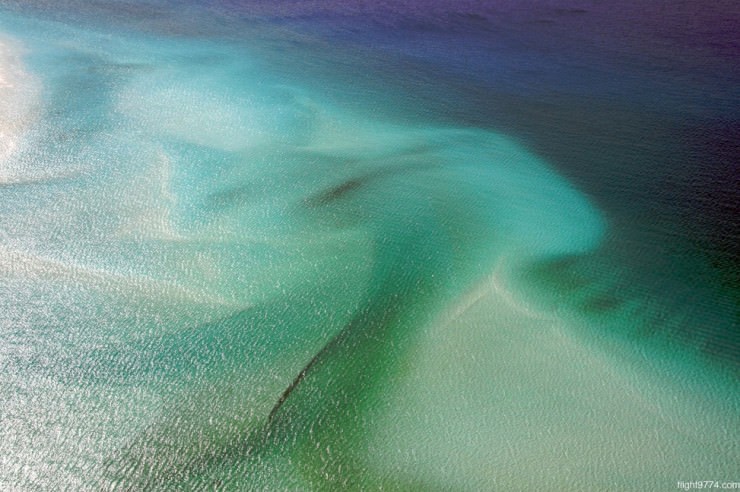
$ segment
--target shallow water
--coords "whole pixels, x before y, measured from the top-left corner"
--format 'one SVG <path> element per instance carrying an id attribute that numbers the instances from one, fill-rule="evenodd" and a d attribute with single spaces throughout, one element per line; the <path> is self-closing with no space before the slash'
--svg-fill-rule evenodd
<path id="1" fill-rule="evenodd" d="M 486 6 L 401 3 L 394 6 L 232 3 L 108 2 L 4 2 L 0 14 L 2 78 L 0 124 L 0 319 L 2 380 L 0 485 L 12 489 L 321 489 L 670 488 L 679 480 L 736 480 L 740 423 L 737 224 L 737 66 L 732 64 L 731 4 L 701 11 L 681 2 L 670 14 L 636 5 L 616 13 L 592 2 Z"/>

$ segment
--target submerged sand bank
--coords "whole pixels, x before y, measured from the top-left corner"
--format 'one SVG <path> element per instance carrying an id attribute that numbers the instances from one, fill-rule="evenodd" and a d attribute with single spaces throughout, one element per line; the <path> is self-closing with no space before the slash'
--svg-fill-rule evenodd
<path id="1" fill-rule="evenodd" d="M 581 490 L 616 487 L 627 490 L 670 488 L 684 476 L 730 476 L 736 468 L 737 416 L 734 402 L 725 398 L 728 390 L 714 374 L 704 374 L 700 367 L 645 358 L 616 343 L 591 344 L 577 335 L 579 321 L 550 313 L 529 312 L 524 300 L 514 303 L 515 296 L 494 276 L 469 292 L 457 306 L 430 327 L 412 355 L 407 378 L 388 402 L 388 410 L 378 418 L 377 433 L 371 443 L 373 466 L 396 471 L 415 470 L 432 483 L 445 485 L 441 488 Z"/>
<path id="2" fill-rule="evenodd" d="M 25 68 L 21 58 L 23 51 L 20 45 L 7 37 L 0 35 L 0 163 L 4 161 L 19 149 L 20 134 L 27 129 L 34 119 L 35 109 L 38 103 L 39 83 Z M 0 183 L 12 181 L 12 173 L 5 165 L 0 164 Z"/>

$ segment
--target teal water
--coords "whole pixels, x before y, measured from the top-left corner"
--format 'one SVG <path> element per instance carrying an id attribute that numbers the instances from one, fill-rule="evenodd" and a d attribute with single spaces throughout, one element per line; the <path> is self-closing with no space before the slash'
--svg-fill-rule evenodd
<path id="1" fill-rule="evenodd" d="M 737 479 L 738 386 L 733 339 L 737 312 L 713 282 L 687 287 L 680 268 L 671 279 L 676 290 L 656 295 L 664 270 L 645 271 L 664 245 L 642 254 L 643 230 L 624 227 L 625 216 L 608 199 L 584 186 L 513 131 L 520 123 L 502 113 L 500 128 L 450 116 L 409 89 L 404 73 L 376 73 L 364 84 L 338 74 L 384 59 L 382 52 L 350 50 L 270 21 L 248 23 L 242 33 L 204 19 L 199 33 L 188 23 L 134 29 L 128 23 L 2 12 L 4 86 L 0 162 L 0 327 L 2 335 L 2 488 L 26 490 L 384 489 L 599 488 L 673 488 L 676 480 Z M 694 272 L 705 259 L 687 258 L 684 269 Z"/>

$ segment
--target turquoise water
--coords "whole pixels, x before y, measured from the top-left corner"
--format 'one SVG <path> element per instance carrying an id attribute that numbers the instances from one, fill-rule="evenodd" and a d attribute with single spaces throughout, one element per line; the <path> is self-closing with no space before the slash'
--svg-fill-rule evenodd
<path id="1" fill-rule="evenodd" d="M 19 11 L 10 3 L 0 14 L 5 112 L 0 114 L 0 217 L 0 305 L 3 457 L 0 463 L 0 487 L 23 490 L 387 489 L 414 490 L 673 488 L 677 480 L 736 480 L 738 412 L 736 309 L 731 267 L 710 277 L 707 258 L 676 247 L 669 233 L 655 239 L 651 216 L 637 223 L 616 204 L 618 193 L 599 192 L 619 157 L 604 157 L 602 174 L 582 171 L 591 163 L 547 156 L 547 139 L 520 130 L 531 109 L 492 111 L 474 104 L 485 76 L 498 77 L 500 91 L 519 83 L 485 69 L 476 84 L 454 90 L 466 63 L 450 62 L 451 72 L 437 74 L 426 65 L 425 38 L 407 45 L 384 32 L 325 32 L 336 20 L 328 13 L 279 16 L 223 4 L 230 15 L 195 3 L 181 12 L 162 3 L 104 4 L 75 13 L 78 6 Z M 522 65 L 518 54 L 497 57 L 505 69 Z M 658 134 L 645 153 L 661 153 L 664 142 Z"/>

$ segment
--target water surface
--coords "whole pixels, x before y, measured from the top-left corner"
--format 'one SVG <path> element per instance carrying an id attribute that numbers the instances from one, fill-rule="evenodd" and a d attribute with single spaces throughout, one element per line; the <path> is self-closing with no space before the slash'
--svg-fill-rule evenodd
<path id="1" fill-rule="evenodd" d="M 13 489 L 364 489 L 419 490 L 666 488 L 681 480 L 737 480 L 738 376 L 737 136 L 738 120 L 737 10 L 732 3 L 610 6 L 589 2 L 341 4 L 163 1 L 69 2 L 0 2 L 0 321 L 2 487 Z"/>

